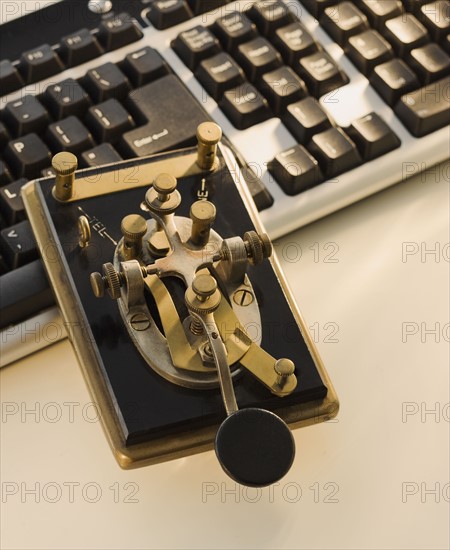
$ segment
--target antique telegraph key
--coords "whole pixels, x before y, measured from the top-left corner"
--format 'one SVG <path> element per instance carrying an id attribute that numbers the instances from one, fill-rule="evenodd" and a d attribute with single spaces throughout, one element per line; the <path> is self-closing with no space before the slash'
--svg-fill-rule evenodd
<path id="1" fill-rule="evenodd" d="M 266 486 L 284 477 L 294 461 L 295 447 L 290 428 L 327 420 L 338 414 L 337 397 L 287 289 L 272 250 L 271 242 L 264 232 L 234 156 L 221 141 L 221 129 L 210 121 L 197 127 L 198 146 L 94 169 L 76 171 L 76 157 L 61 152 L 52 159 L 56 177 L 33 181 L 24 189 L 24 201 L 73 345 L 94 398 L 102 413 L 103 425 L 120 466 L 127 468 L 154 463 L 214 448 L 225 473 L 243 485 Z"/>

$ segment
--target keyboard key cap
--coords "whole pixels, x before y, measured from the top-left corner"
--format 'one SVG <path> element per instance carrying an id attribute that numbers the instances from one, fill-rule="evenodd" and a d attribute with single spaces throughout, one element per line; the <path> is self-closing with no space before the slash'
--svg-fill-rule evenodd
<path id="1" fill-rule="evenodd" d="M 450 2 L 447 0 L 442 0 L 428 3 L 422 6 L 417 16 L 427 29 L 432 39 L 437 42 L 442 42 L 450 31 Z"/>
<path id="2" fill-rule="evenodd" d="M 84 28 L 78 31 L 65 36 L 61 39 L 59 53 L 67 67 L 74 67 L 92 59 L 96 58 L 103 54 L 103 50 L 94 35 L 90 33 L 88 29 Z"/>
<path id="3" fill-rule="evenodd" d="M 19 89 L 24 86 L 24 82 L 16 69 L 9 60 L 2 60 L 0 63 L 0 95 L 3 96 L 13 92 Z"/>
<path id="4" fill-rule="evenodd" d="M 448 74 L 450 74 L 450 56 L 445 52 L 434 42 L 420 48 L 412 50 L 408 59 L 409 64 L 422 81 L 423 83 L 428 84 L 443 77 Z"/>
<path id="5" fill-rule="evenodd" d="M 326 177 L 329 178 L 339 175 L 361 164 L 362 160 L 353 141 L 339 128 L 334 127 L 318 134 L 314 135 L 308 145 L 308 149 L 318 161 Z"/>
<path id="6" fill-rule="evenodd" d="M 421 137 L 447 125 L 450 124 L 450 114 L 448 93 L 450 86 L 450 76 L 428 85 L 420 89 L 402 96 L 395 108 L 395 112 L 414 137 Z"/>
<path id="7" fill-rule="evenodd" d="M 102 144 L 82 153 L 81 158 L 81 163 L 83 167 L 93 167 L 100 166 L 106 164 L 110 164 L 118 162 L 122 160 L 120 156 L 114 148 L 110 143 L 102 143 Z"/>
<path id="8" fill-rule="evenodd" d="M 124 134 L 120 144 L 119 152 L 123 152 L 126 157 L 137 157 L 196 144 L 196 129 L 199 124 L 210 118 L 175 75 L 167 75 L 130 93 L 126 103 L 127 109 L 138 123 L 149 122 L 145 126 L 130 131 Z M 170 112 L 170 118 L 166 114 Z"/>
<path id="9" fill-rule="evenodd" d="M 76 155 L 80 154 L 84 151 L 93 147 L 95 144 L 91 134 L 83 124 L 75 117 L 71 116 L 59 122 L 51 124 L 48 128 L 46 135 L 46 139 L 54 152 L 69 151 Z"/>
<path id="10" fill-rule="evenodd" d="M 5 187 L 0 188 L 0 212 L 6 222 L 7 225 L 13 225 L 25 219 L 26 217 L 24 205 L 20 195 L 21 187 L 29 180 L 23 178 L 13 182 Z"/>
<path id="11" fill-rule="evenodd" d="M 128 54 L 124 59 L 122 68 L 132 83 L 134 87 L 139 87 L 169 73 L 169 69 L 166 63 L 159 53 L 154 49 L 147 46 L 135 52 Z"/>
<path id="12" fill-rule="evenodd" d="M 24 52 L 21 56 L 18 68 L 27 83 L 33 83 L 59 73 L 64 69 L 64 65 L 58 56 L 47 43 L 40 46 Z"/>
<path id="13" fill-rule="evenodd" d="M 302 3 L 307 10 L 318 20 L 323 13 L 326 8 L 336 4 L 338 0 L 302 0 Z"/>
<path id="14" fill-rule="evenodd" d="M 219 53 L 213 57 L 201 62 L 195 74 L 197 78 L 209 95 L 218 101 L 226 90 L 233 88 L 244 82 L 244 74 L 242 70 L 227 53 Z"/>
<path id="15" fill-rule="evenodd" d="M 0 186 L 5 185 L 11 182 L 12 181 L 12 177 L 9 168 L 4 162 L 4 161 L 0 160 Z"/>
<path id="16" fill-rule="evenodd" d="M 152 2 L 150 10 L 147 16 L 155 28 L 159 30 L 163 30 L 188 20 L 192 18 L 193 16 L 192 12 L 187 4 L 184 0 L 157 0 Z"/>
<path id="17" fill-rule="evenodd" d="M 274 36 L 273 41 L 274 46 L 279 50 L 285 61 L 289 65 L 294 66 L 301 57 L 304 57 L 318 51 L 318 45 L 308 31 L 298 22 L 294 22 L 287 26 L 277 30 Z"/>
<path id="18" fill-rule="evenodd" d="M 86 111 L 91 104 L 91 100 L 86 92 L 76 80 L 69 78 L 57 84 L 53 84 L 47 87 L 42 99 L 54 119 L 58 120 L 72 115 L 74 116 L 83 117 Z"/>
<path id="19" fill-rule="evenodd" d="M 258 176 L 247 166 L 242 166 L 241 171 L 244 179 L 251 194 L 256 207 L 259 212 L 272 206 L 274 202 L 274 199 Z"/>
<path id="20" fill-rule="evenodd" d="M 177 54 L 188 68 L 194 71 L 201 61 L 220 52 L 220 45 L 218 40 L 213 36 L 209 30 L 199 25 L 191 29 L 180 33 L 172 43 L 172 47 Z"/>
<path id="21" fill-rule="evenodd" d="M 2 306 L 0 316 L 0 329 L 23 320 L 54 304 L 54 297 L 46 276 L 41 260 L 36 260 L 0 277 L 0 295 L 2 298 Z M 34 284 L 29 284 L 31 280 Z"/>
<path id="22" fill-rule="evenodd" d="M 246 129 L 267 119 L 271 116 L 267 101 L 250 83 L 246 82 L 236 88 L 226 91 L 219 105 L 232 124 L 238 129 Z"/>
<path id="23" fill-rule="evenodd" d="M 5 158 L 13 171 L 17 177 L 24 177 L 31 179 L 38 177 L 41 170 L 50 165 L 51 161 L 51 154 L 47 147 L 36 134 L 32 133 L 10 142 L 5 150 Z"/>
<path id="24" fill-rule="evenodd" d="M 134 127 L 134 122 L 129 114 L 117 100 L 110 99 L 105 102 L 97 105 L 90 108 L 86 116 L 85 122 L 90 129 L 97 142 L 107 142 L 114 143 L 119 140 L 122 134 Z"/>
<path id="25" fill-rule="evenodd" d="M 327 32 L 339 45 L 344 46 L 350 37 L 365 31 L 369 28 L 367 17 L 351 2 L 342 2 L 336 5 L 326 8 L 320 23 Z"/>
<path id="26" fill-rule="evenodd" d="M 119 100 L 123 100 L 126 96 L 131 87 L 129 82 L 125 75 L 121 72 L 117 66 L 112 63 L 108 62 L 94 69 L 89 70 L 83 80 L 83 86 L 88 92 L 96 103 L 112 98 Z"/>
<path id="27" fill-rule="evenodd" d="M 248 16 L 255 22 L 257 27 L 262 34 L 268 37 L 274 33 L 276 29 L 287 25 L 295 20 L 294 14 L 292 13 L 284 3 L 279 0 L 261 0 L 254 3 L 247 13 Z"/>
<path id="28" fill-rule="evenodd" d="M 261 79 L 260 90 L 267 99 L 272 110 L 276 115 L 280 115 L 284 112 L 288 105 L 304 98 L 308 93 L 304 82 L 296 74 L 290 67 L 283 66 L 273 71 L 265 74 Z"/>
<path id="29" fill-rule="evenodd" d="M 119 14 L 114 14 L 105 18 L 100 24 L 99 28 L 98 37 L 99 41 L 107 51 L 115 50 L 136 41 L 141 39 L 144 36 L 136 21 L 127 13 L 123 12 Z"/>
<path id="30" fill-rule="evenodd" d="M 2 151 L 7 144 L 10 139 L 9 133 L 8 132 L 4 124 L 0 122 L 0 151 Z"/>
<path id="31" fill-rule="evenodd" d="M 314 134 L 321 132 L 331 127 L 332 123 L 328 116 L 322 108 L 319 102 L 315 99 L 311 97 L 306 98 L 288 106 L 286 112 L 283 117 L 283 121 L 292 134 L 300 143 L 304 144 L 308 143 Z"/>
<path id="32" fill-rule="evenodd" d="M 15 138 L 33 132 L 39 133 L 45 130 L 49 122 L 49 117 L 47 112 L 35 96 L 25 95 L 24 98 L 8 103 L 1 113 L 3 120 L 6 124 Z"/>
<path id="33" fill-rule="evenodd" d="M 323 178 L 318 162 L 302 145 L 296 145 L 288 150 L 278 154 L 269 164 L 269 170 L 285 193 L 289 195 L 295 195 L 322 182 Z"/>
<path id="34" fill-rule="evenodd" d="M 0 231 L 0 250 L 4 257 L 7 264 L 10 269 L 15 269 L 38 258 L 38 253 L 34 236 L 31 226 L 28 219 Z M 30 285 L 30 280 L 27 284 Z"/>
<path id="35" fill-rule="evenodd" d="M 255 24 L 244 14 L 237 11 L 234 11 L 222 17 L 217 19 L 212 28 L 214 32 L 226 50 L 230 52 L 236 49 L 238 45 L 251 40 L 257 36 L 257 32 Z"/>
<path id="36" fill-rule="evenodd" d="M 242 44 L 237 48 L 236 59 L 240 64 L 244 70 L 250 81 L 255 82 L 263 74 L 272 70 L 282 65 L 282 59 L 280 55 L 274 48 L 269 41 L 262 37 L 258 37 L 246 43 Z"/>
<path id="37" fill-rule="evenodd" d="M 375 113 L 373 112 L 352 122 L 351 126 L 347 130 L 347 134 L 355 143 L 362 157 L 365 161 L 369 161 L 397 148 L 402 144 L 398 137 L 386 123 Z"/>
<path id="38" fill-rule="evenodd" d="M 367 15 L 370 25 L 379 31 L 383 29 L 386 21 L 402 14 L 403 12 L 402 2 L 398 0 L 362 0 L 358 3 L 358 7 Z"/>
<path id="39" fill-rule="evenodd" d="M 429 36 L 425 27 L 412 15 L 408 13 L 389 20 L 385 22 L 384 36 L 391 44 L 399 57 L 404 58 L 408 52 L 415 48 L 425 45 L 429 40 Z"/>
<path id="40" fill-rule="evenodd" d="M 406 11 L 416 14 L 420 12 L 421 7 L 429 2 L 429 0 L 403 0 L 403 3 Z"/>
<path id="41" fill-rule="evenodd" d="M 187 0 L 190 7 L 194 14 L 194 15 L 198 15 L 207 12 L 211 10 L 215 10 L 220 7 L 226 4 L 228 0 Z"/>
<path id="42" fill-rule="evenodd" d="M 393 58 L 393 50 L 390 44 L 375 30 L 368 30 L 360 34 L 350 37 L 348 42 L 347 53 L 349 57 L 358 69 L 365 75 L 369 75 L 375 66 L 387 61 Z"/>
<path id="43" fill-rule="evenodd" d="M 319 51 L 309 56 L 301 58 L 298 65 L 294 68 L 305 81 L 311 94 L 318 98 L 348 83 L 349 79 L 343 70 L 342 71 L 326 51 Z"/>
<path id="44" fill-rule="evenodd" d="M 403 94 L 418 88 L 420 85 L 416 75 L 401 59 L 395 58 L 385 63 L 376 66 L 369 78 L 372 85 L 389 106 L 393 106 Z"/>

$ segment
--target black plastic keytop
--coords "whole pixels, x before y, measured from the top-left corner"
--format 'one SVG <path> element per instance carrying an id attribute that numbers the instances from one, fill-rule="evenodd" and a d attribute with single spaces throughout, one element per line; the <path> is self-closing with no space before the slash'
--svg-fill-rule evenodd
<path id="1" fill-rule="evenodd" d="M 248 82 L 245 82 L 236 88 L 226 91 L 219 105 L 230 121 L 237 129 L 243 130 L 270 118 L 271 114 L 269 109 L 267 100 Z"/>
<path id="2" fill-rule="evenodd" d="M 48 44 L 44 44 L 36 48 L 27 51 L 22 54 L 18 68 L 24 79 L 27 83 L 34 83 L 59 73 L 64 69 L 64 65 L 59 57 Z"/>
<path id="3" fill-rule="evenodd" d="M 371 160 L 399 147 L 401 143 L 399 138 L 380 116 L 373 112 L 352 122 L 351 126 L 347 130 L 347 134 L 355 143 L 362 157 L 366 161 Z"/>
<path id="4" fill-rule="evenodd" d="M 244 70 L 250 81 L 254 82 L 263 74 L 281 66 L 282 62 L 281 55 L 275 49 L 269 41 L 262 37 L 258 37 L 250 41 L 240 45 L 237 50 L 236 58 Z"/>
<path id="5" fill-rule="evenodd" d="M 120 103 L 115 99 L 109 99 L 107 101 L 91 107 L 88 112 L 85 119 L 86 124 L 90 129 L 97 142 L 107 142 L 114 143 L 119 140 L 123 133 L 132 129 L 134 125 L 132 118 Z"/>
<path id="6" fill-rule="evenodd" d="M 218 40 L 209 30 L 199 24 L 195 27 L 179 34 L 173 42 L 172 47 L 188 68 L 194 71 L 200 62 L 205 59 L 214 55 L 220 51 L 220 45 Z"/>
<path id="7" fill-rule="evenodd" d="M 260 82 L 260 89 L 268 101 L 271 108 L 274 113 L 279 116 L 284 112 L 288 105 L 304 98 L 308 94 L 305 83 L 302 80 L 290 67 L 283 66 L 263 75 Z"/>
<path id="8" fill-rule="evenodd" d="M 220 99 L 226 90 L 236 87 L 244 81 L 244 74 L 242 70 L 231 57 L 226 53 L 222 52 L 201 62 L 195 74 L 197 78 L 205 89 L 216 101 Z"/>
<path id="9" fill-rule="evenodd" d="M 42 140 L 36 134 L 32 133 L 9 142 L 4 154 L 5 158 L 16 176 L 17 177 L 25 177 L 30 179 L 38 177 L 41 170 L 50 165 L 51 161 L 51 154 L 49 150 Z"/>
<path id="10" fill-rule="evenodd" d="M 121 161 L 122 159 L 112 145 L 108 143 L 102 143 L 102 144 L 84 152 L 81 155 L 81 163 L 83 167 L 93 167 L 100 166 L 105 164 L 109 164 Z"/>
<path id="11" fill-rule="evenodd" d="M 15 269 L 38 258 L 38 253 L 35 238 L 28 219 L 14 225 L 0 231 L 0 251 L 4 257 L 6 262 L 10 269 Z"/>
<path id="12" fill-rule="evenodd" d="M 344 46 L 348 40 L 350 36 L 358 34 L 369 28 L 367 17 L 353 3 L 345 1 L 333 6 L 326 8 L 321 19 L 321 23 L 323 27 L 328 33 L 339 45 Z"/>
<path id="13" fill-rule="evenodd" d="M 126 77 L 115 64 L 108 62 L 94 69 L 89 70 L 83 80 L 83 86 L 91 96 L 95 102 L 100 102 L 112 98 L 120 100 L 124 99 L 131 87 L 129 82 Z"/>
<path id="14" fill-rule="evenodd" d="M 330 178 L 341 174 L 359 165 L 362 161 L 355 144 L 340 128 L 333 127 L 313 136 L 307 147 L 308 149 L 318 161 L 326 177 Z"/>
<path id="15" fill-rule="evenodd" d="M 99 26 L 98 39 L 104 48 L 109 51 L 115 50 L 138 40 L 143 36 L 142 30 L 139 27 L 135 21 L 128 13 L 123 12 L 118 14 L 114 14 L 104 19 Z"/>
<path id="16" fill-rule="evenodd" d="M 375 30 L 371 29 L 349 38 L 347 49 L 347 54 L 359 70 L 365 75 L 369 75 L 375 66 L 392 59 L 394 55 L 391 45 Z"/>
<path id="17" fill-rule="evenodd" d="M 9 134 L 5 126 L 1 121 L 0 123 L 0 151 L 2 151 L 7 144 L 10 138 Z"/>
<path id="18" fill-rule="evenodd" d="M 125 133 L 122 138 L 119 151 L 130 157 L 138 157 L 171 149 L 195 144 L 197 126 L 208 119 L 208 115 L 203 111 L 200 105 L 178 79 L 173 75 L 168 75 L 133 91 L 129 95 L 125 105 L 127 109 L 138 123 L 145 125 Z"/>
<path id="19" fill-rule="evenodd" d="M 68 78 L 56 84 L 49 85 L 46 89 L 42 99 L 54 119 L 58 120 L 72 115 L 74 116 L 83 117 L 86 111 L 91 104 L 89 96 L 78 82 L 72 78 Z"/>
<path id="20" fill-rule="evenodd" d="M 41 260 L 35 260 L 28 264 L 18 268 L 10 272 L 0 276 L 0 294 L 2 302 L 0 310 L 0 329 L 7 327 L 9 325 L 20 322 L 29 317 L 54 304 L 54 299 L 53 294 L 48 282 Z"/>
<path id="21" fill-rule="evenodd" d="M 243 43 L 251 40 L 257 36 L 257 32 L 255 24 L 244 14 L 238 11 L 234 11 L 222 17 L 217 18 L 212 27 L 213 31 L 219 39 L 225 49 L 231 52 L 239 45 Z"/>
<path id="22" fill-rule="evenodd" d="M 448 100 L 448 92 L 450 88 L 450 77 L 445 78 L 430 84 L 420 89 L 402 96 L 395 108 L 395 112 L 412 134 L 417 137 L 421 137 L 447 125 L 450 124 L 450 112 Z"/>
<path id="23" fill-rule="evenodd" d="M 322 15 L 326 7 L 333 6 L 339 2 L 336 0 L 302 0 L 302 3 L 307 10 L 317 19 Z"/>
<path id="24" fill-rule="evenodd" d="M 425 45 L 430 40 L 426 28 L 412 15 L 408 13 L 389 20 L 385 24 L 385 28 L 383 33 L 385 37 L 391 44 L 399 57 L 404 58 L 408 52 L 415 48 Z"/>
<path id="25" fill-rule="evenodd" d="M 421 7 L 429 2 L 429 0 L 403 0 L 404 7 L 406 11 L 416 14 L 420 11 Z"/>
<path id="26" fill-rule="evenodd" d="M 134 86 L 134 87 L 138 87 L 148 83 L 164 75 L 168 74 L 169 70 L 166 63 L 158 52 L 154 49 L 147 46 L 143 48 L 127 55 L 123 61 L 122 68 Z"/>
<path id="27" fill-rule="evenodd" d="M 300 58 L 311 54 L 318 51 L 318 45 L 311 35 L 301 23 L 297 22 L 294 22 L 277 30 L 273 38 L 273 43 L 280 52 L 288 65 L 294 66 Z"/>
<path id="28" fill-rule="evenodd" d="M 20 193 L 22 186 L 29 180 L 22 178 L 0 188 L 0 212 L 7 225 L 13 225 L 25 219 L 26 217 L 24 205 Z"/>
<path id="29" fill-rule="evenodd" d="M 49 122 L 48 113 L 34 95 L 26 95 L 22 98 L 7 104 L 1 113 L 2 118 L 13 136 L 18 137 L 33 132 L 39 133 L 45 130 Z"/>
<path id="30" fill-rule="evenodd" d="M 23 80 L 16 69 L 9 60 L 2 60 L 0 63 L 0 96 L 3 96 L 13 92 L 21 88 L 24 84 Z"/>
<path id="31" fill-rule="evenodd" d="M 422 47 L 412 50 L 408 58 L 409 65 L 419 77 L 423 83 L 428 84 L 445 76 L 450 73 L 450 57 L 441 47 L 434 43 L 430 43 Z"/>
<path id="32" fill-rule="evenodd" d="M 328 116 L 322 108 L 319 102 L 310 96 L 305 98 L 288 106 L 283 118 L 284 123 L 293 135 L 301 144 L 307 144 L 314 134 L 321 132 L 331 127 L 332 124 Z"/>
<path id="33" fill-rule="evenodd" d="M 298 144 L 293 147 L 276 155 L 276 156 L 269 164 L 269 169 L 284 192 L 289 195 L 295 195 L 322 182 L 323 178 L 318 161 L 301 145 Z"/>
<path id="34" fill-rule="evenodd" d="M 320 51 L 311 55 L 301 58 L 298 65 L 293 68 L 305 81 L 312 95 L 318 98 L 350 82 L 347 76 L 334 61 L 326 51 Z"/>
<path id="35" fill-rule="evenodd" d="M 87 29 L 83 28 L 78 31 L 65 36 L 61 40 L 59 53 L 66 66 L 71 67 L 78 65 L 102 55 L 103 51 L 95 36 Z"/>
<path id="36" fill-rule="evenodd" d="M 403 10 L 401 1 L 397 0 L 361 0 L 357 3 L 358 6 L 367 16 L 371 26 L 378 30 L 382 30 L 386 21 L 402 14 Z"/>
<path id="37" fill-rule="evenodd" d="M 0 186 L 2 185 L 6 185 L 12 181 L 12 177 L 9 168 L 4 161 L 0 159 Z"/>
<path id="38" fill-rule="evenodd" d="M 216 10 L 222 6 L 223 6 L 230 0 L 187 0 L 188 3 L 195 16 L 196 15 L 202 14 L 212 10 Z"/>
<path id="39" fill-rule="evenodd" d="M 416 75 L 401 59 L 395 58 L 380 65 L 376 66 L 369 78 L 372 85 L 385 101 L 391 106 L 395 104 L 402 95 L 419 87 L 420 85 Z"/>
<path id="40" fill-rule="evenodd" d="M 422 22 L 427 29 L 432 39 L 437 42 L 442 42 L 450 32 L 450 2 L 447 0 L 442 0 L 427 3 L 419 9 L 421 10 L 417 14 L 417 18 Z"/>
<path id="41" fill-rule="evenodd" d="M 193 14 L 185 0 L 154 0 L 151 4 L 147 17 L 151 22 L 153 26 L 159 30 L 163 30 L 193 18 Z"/>
<path id="42" fill-rule="evenodd" d="M 260 32 L 267 37 L 271 36 L 277 28 L 284 27 L 295 20 L 294 14 L 289 10 L 288 6 L 279 0 L 259 0 L 253 4 L 246 14 L 255 22 Z"/>
<path id="43" fill-rule="evenodd" d="M 80 154 L 84 151 L 91 148 L 95 145 L 92 135 L 84 125 L 75 117 L 71 116 L 58 122 L 49 125 L 46 135 L 46 140 L 55 152 L 64 151 L 69 151 L 76 155 Z"/>

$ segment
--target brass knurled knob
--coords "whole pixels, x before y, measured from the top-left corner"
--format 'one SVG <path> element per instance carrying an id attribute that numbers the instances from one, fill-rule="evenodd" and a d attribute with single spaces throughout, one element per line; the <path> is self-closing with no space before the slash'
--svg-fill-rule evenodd
<path id="1" fill-rule="evenodd" d="M 147 232 L 147 224 L 145 219 L 141 215 L 137 214 L 131 214 L 126 216 L 122 219 L 121 226 L 121 230 L 125 240 L 131 243 L 138 243 Z"/>
<path id="2" fill-rule="evenodd" d="M 185 299 L 189 310 L 200 315 L 205 315 L 214 312 L 219 307 L 221 299 L 221 294 L 217 287 L 217 282 L 211 275 L 207 274 L 196 275 L 191 286 L 186 290 Z"/>

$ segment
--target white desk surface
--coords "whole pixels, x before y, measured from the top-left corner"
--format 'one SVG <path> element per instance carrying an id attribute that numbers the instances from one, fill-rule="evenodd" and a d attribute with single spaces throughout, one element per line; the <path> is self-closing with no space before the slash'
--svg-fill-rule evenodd
<path id="1" fill-rule="evenodd" d="M 291 472 L 276 487 L 259 490 L 242 488 L 225 476 L 212 452 L 132 471 L 123 471 L 117 466 L 107 444 L 68 341 L 64 341 L 0 371 L 3 408 L 1 422 L 1 549 L 262 549 L 449 549 L 449 246 L 449 193 L 448 172 L 407 181 L 283 238 L 277 245 L 289 280 L 308 325 L 313 327 L 323 360 L 340 397 L 341 411 L 336 421 L 294 431 L 298 454 Z M 439 255 L 424 253 L 435 247 Z M 438 327 L 438 335 L 426 331 Z"/>

